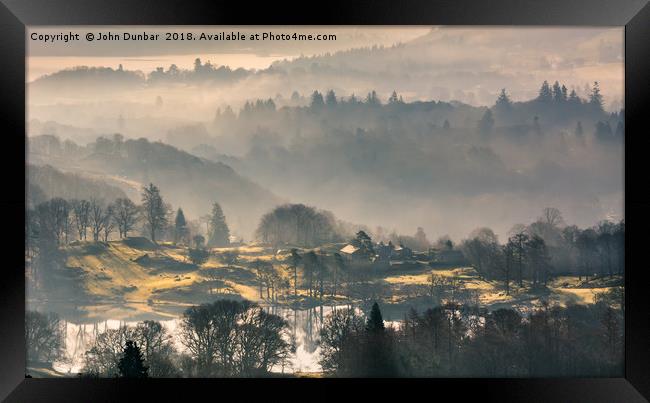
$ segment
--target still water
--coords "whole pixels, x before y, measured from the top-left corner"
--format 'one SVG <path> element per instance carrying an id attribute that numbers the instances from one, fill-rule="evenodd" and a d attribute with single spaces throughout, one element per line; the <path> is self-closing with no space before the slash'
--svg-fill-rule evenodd
<path id="1" fill-rule="evenodd" d="M 347 306 L 320 306 L 308 309 L 294 309 L 282 307 L 266 307 L 266 311 L 280 316 L 287 320 L 296 345 L 296 351 L 290 361 L 290 367 L 280 368 L 274 368 L 273 372 L 319 372 L 321 369 L 318 363 L 320 350 L 318 346 L 319 333 L 328 314 L 333 310 L 347 308 Z M 63 315 L 65 330 L 65 358 L 54 363 L 53 368 L 58 371 L 67 374 L 74 375 L 82 370 L 84 354 L 91 346 L 96 336 L 108 329 L 116 329 L 122 326 L 135 326 L 137 321 L 110 319 L 94 322 L 75 323 L 74 319 L 67 320 Z M 169 332 L 173 337 L 175 345 L 180 353 L 187 350 L 180 340 L 178 329 L 180 322 L 180 318 L 165 320 L 158 320 Z"/>

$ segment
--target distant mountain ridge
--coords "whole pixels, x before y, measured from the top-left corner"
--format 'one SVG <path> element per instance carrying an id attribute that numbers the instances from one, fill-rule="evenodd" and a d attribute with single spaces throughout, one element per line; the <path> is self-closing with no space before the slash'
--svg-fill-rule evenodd
<path id="1" fill-rule="evenodd" d="M 49 165 L 39 166 L 40 165 L 27 164 L 27 171 L 28 193 L 28 204 L 37 204 L 48 199 L 59 197 L 67 200 L 76 199 L 84 199 L 88 200 L 92 198 L 103 199 L 111 201 L 117 198 L 122 198 L 126 197 L 126 193 L 117 187 L 100 180 L 92 179 L 83 176 L 79 174 L 64 172 Z"/>
<path id="2" fill-rule="evenodd" d="M 111 139 L 102 136 L 86 147 L 80 147 L 74 150 L 72 155 L 66 155 L 66 150 L 60 147 L 53 146 L 51 137 L 45 142 L 46 136 L 38 136 L 31 139 L 30 153 L 38 153 L 41 161 L 53 161 L 62 168 L 82 172 L 112 175 L 145 184 L 152 182 L 160 188 L 164 200 L 172 204 L 174 208 L 182 207 L 187 215 L 197 218 L 209 213 L 213 202 L 218 202 L 222 206 L 229 225 L 241 236 L 249 238 L 255 229 L 260 216 L 282 201 L 279 197 L 239 174 L 226 164 L 208 161 L 160 142 L 152 143 L 145 139 L 124 140 L 118 135 Z"/>

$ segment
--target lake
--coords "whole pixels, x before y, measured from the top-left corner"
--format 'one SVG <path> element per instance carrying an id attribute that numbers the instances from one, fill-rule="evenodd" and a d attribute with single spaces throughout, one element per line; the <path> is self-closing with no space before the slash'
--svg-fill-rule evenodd
<path id="1" fill-rule="evenodd" d="M 157 320 L 166 328 L 173 337 L 174 343 L 179 352 L 187 351 L 179 338 L 178 329 L 180 322 L 180 316 L 169 319 L 162 319 L 157 315 L 147 318 L 147 314 L 140 314 L 137 320 L 133 320 L 133 316 L 90 321 L 86 318 L 81 318 L 69 312 L 79 311 L 108 312 L 115 311 L 115 305 L 96 305 L 89 307 L 81 307 L 52 310 L 60 315 L 65 327 L 65 358 L 53 364 L 53 369 L 66 374 L 74 375 L 82 370 L 84 354 L 92 344 L 96 336 L 108 329 L 116 329 L 122 326 L 135 326 L 137 322 L 147 319 Z M 320 372 L 318 338 L 324 320 L 330 312 L 336 309 L 344 309 L 349 306 L 319 306 L 308 309 L 296 309 L 275 306 L 263 307 L 266 311 L 280 316 L 287 320 L 296 344 L 296 351 L 290 361 L 290 367 L 280 368 L 273 368 L 273 372 Z M 60 304 L 55 304 L 51 309 Z"/>

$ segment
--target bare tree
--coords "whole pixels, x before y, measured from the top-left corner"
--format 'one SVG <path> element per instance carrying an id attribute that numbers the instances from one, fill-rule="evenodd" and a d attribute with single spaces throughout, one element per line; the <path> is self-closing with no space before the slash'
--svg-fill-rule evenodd
<path id="1" fill-rule="evenodd" d="M 46 314 L 33 311 L 25 311 L 25 339 L 27 351 L 27 358 L 28 362 L 37 363 L 51 363 L 63 354 L 64 336 L 65 338 L 64 329 L 57 315 L 52 313 Z"/>
<path id="2" fill-rule="evenodd" d="M 93 237 L 93 241 L 98 242 L 101 234 L 106 224 L 106 213 L 102 202 L 96 199 L 91 199 L 90 204 L 90 210 L 89 219 L 91 231 Z"/>
<path id="3" fill-rule="evenodd" d="M 111 233 L 113 232 L 115 226 L 114 211 L 114 207 L 112 204 L 107 206 L 104 213 L 103 237 L 104 242 L 108 241 Z"/>
<path id="4" fill-rule="evenodd" d="M 114 207 L 114 218 L 117 225 L 120 238 L 124 238 L 128 236 L 129 231 L 133 230 L 137 224 L 138 221 L 139 209 L 129 198 L 119 198 L 115 200 Z"/>
<path id="5" fill-rule="evenodd" d="M 90 222 L 90 203 L 86 200 L 73 200 L 71 204 L 74 216 L 74 220 L 75 224 L 80 240 L 83 239 L 83 240 L 87 239 L 87 230 L 89 226 Z"/>
<path id="6" fill-rule="evenodd" d="M 564 225 L 564 220 L 561 213 L 557 208 L 548 207 L 543 210 L 542 215 L 538 220 L 552 227 L 558 227 Z"/>
<path id="7" fill-rule="evenodd" d="M 220 300 L 213 303 L 190 308 L 185 311 L 181 324 L 181 341 L 188 349 L 192 357 L 196 362 L 200 372 L 205 376 L 253 376 L 266 374 L 275 365 L 284 364 L 295 349 L 294 343 L 290 336 L 288 323 L 278 316 L 267 313 L 258 305 L 245 301 Z"/>

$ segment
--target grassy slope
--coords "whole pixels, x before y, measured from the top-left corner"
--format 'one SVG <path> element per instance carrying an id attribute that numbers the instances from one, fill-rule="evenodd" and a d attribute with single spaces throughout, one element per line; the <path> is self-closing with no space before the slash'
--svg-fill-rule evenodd
<path id="1" fill-rule="evenodd" d="M 113 241 L 105 243 L 78 242 L 66 248 L 68 270 L 82 270 L 84 291 L 96 300 L 105 301 L 110 305 L 94 302 L 94 306 L 86 307 L 88 317 L 103 317 L 109 315 L 116 317 L 132 317 L 149 313 L 170 317 L 174 316 L 187 306 L 210 301 L 219 296 L 246 299 L 261 302 L 254 271 L 249 266 L 254 259 L 275 260 L 276 268 L 282 277 L 288 280 L 289 274 L 283 261 L 284 256 L 275 256 L 272 249 L 255 246 L 238 247 L 239 257 L 237 265 L 227 266 L 216 256 L 230 248 L 214 249 L 208 261 L 198 267 L 187 260 L 186 249 L 169 244 L 162 244 L 156 247 L 143 238 L 135 238 L 131 241 Z M 398 305 L 410 303 L 409 299 L 413 297 L 412 286 L 426 287 L 430 273 L 448 277 L 456 277 L 465 289 L 479 290 L 479 299 L 482 304 L 493 307 L 522 306 L 536 305 L 542 296 L 549 300 L 562 304 L 573 303 L 593 303 L 594 293 L 606 291 L 611 284 L 595 281 L 589 283 L 581 282 L 575 277 L 559 277 L 551 282 L 547 290 L 537 293 L 518 288 L 512 283 L 511 295 L 506 295 L 500 282 L 482 280 L 472 268 L 432 269 L 426 268 L 405 272 L 390 271 L 375 280 L 389 288 L 385 302 Z M 299 290 L 298 302 L 307 301 L 305 290 Z M 327 303 L 343 302 L 343 297 L 329 298 Z"/>
<path id="2" fill-rule="evenodd" d="M 173 312 L 168 312 L 162 305 L 169 304 L 181 307 L 210 300 L 216 291 L 211 286 L 216 282 L 206 274 L 213 270 L 218 270 L 223 284 L 218 285 L 219 293 L 242 297 L 254 301 L 258 300 L 259 294 L 252 281 L 253 277 L 249 272 L 246 276 L 242 275 L 243 268 L 238 266 L 226 267 L 217 259 L 212 257 L 204 264 L 200 266 L 193 265 L 187 258 L 186 249 L 168 244 L 162 244 L 157 248 L 152 245 L 138 246 L 126 241 L 112 241 L 105 243 L 77 242 L 65 248 L 68 270 L 79 270 L 83 272 L 83 292 L 99 301 L 94 303 L 98 312 L 93 313 L 93 306 L 87 307 L 90 316 L 106 316 L 104 301 L 113 305 L 117 303 L 120 316 L 129 316 L 129 312 L 167 314 L 174 317 Z M 261 251 L 250 248 L 240 251 L 243 261 L 251 260 Z"/>

